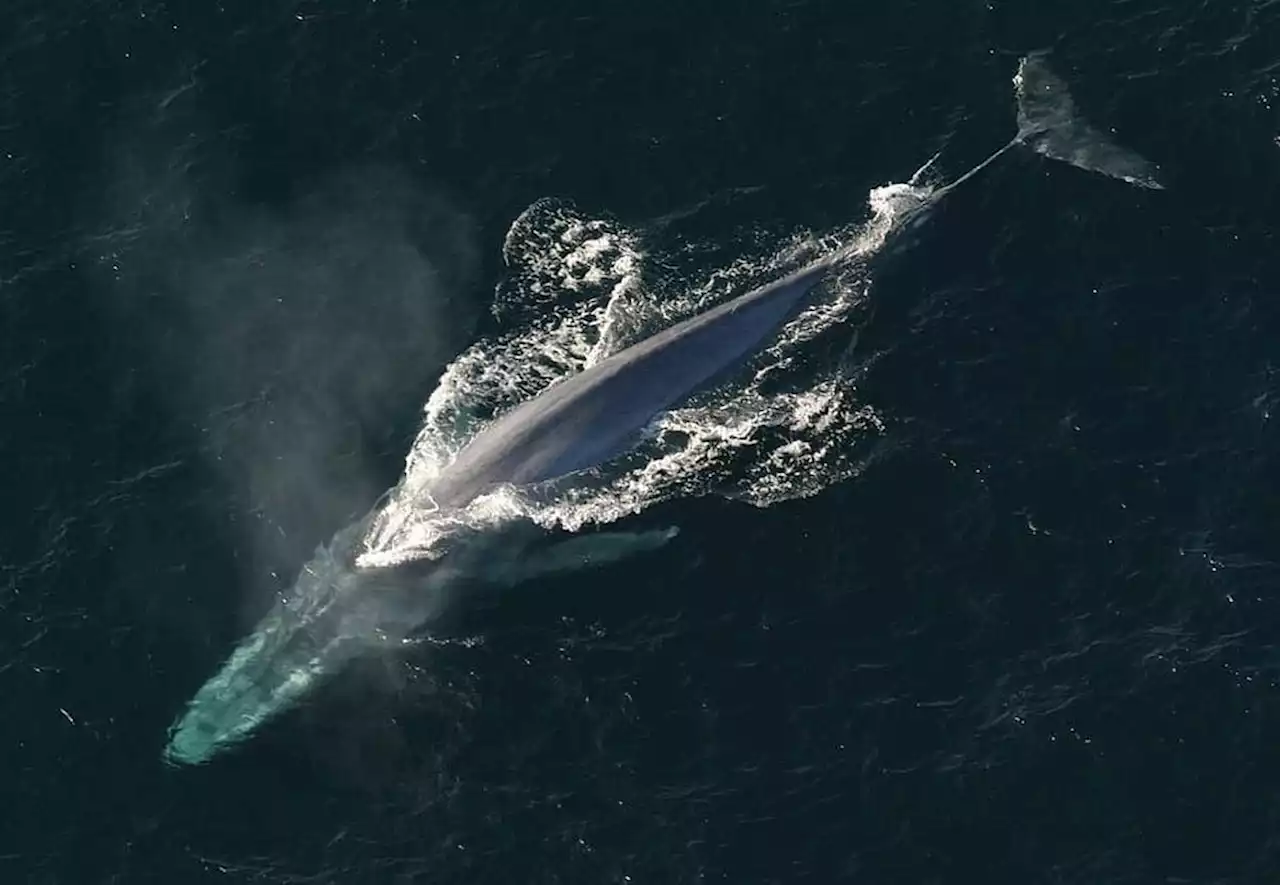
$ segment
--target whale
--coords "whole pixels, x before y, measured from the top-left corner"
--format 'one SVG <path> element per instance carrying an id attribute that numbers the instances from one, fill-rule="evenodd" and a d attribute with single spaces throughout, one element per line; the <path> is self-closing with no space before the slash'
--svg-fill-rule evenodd
<path id="1" fill-rule="evenodd" d="M 283 594 L 190 701 L 169 730 L 163 757 L 168 764 L 200 764 L 240 742 L 293 705 L 362 652 L 407 642 L 438 609 L 449 582 L 471 569 L 505 577 L 553 572 L 573 558 L 600 564 L 667 542 L 671 532 L 599 533 L 572 538 L 555 551 L 504 550 L 498 557 L 492 544 L 452 551 L 412 583 L 398 579 L 395 568 L 359 565 L 357 552 L 381 512 L 376 505 L 365 517 L 337 532 L 303 567 L 290 592 Z M 857 256 L 857 243 L 836 249 L 794 271 L 675 324 L 554 383 L 483 427 L 437 475 L 427 490 L 431 505 L 444 513 L 460 511 L 490 491 L 503 486 L 527 488 L 568 478 L 605 464 L 631 450 L 655 418 L 738 369 L 806 305 L 822 282 Z M 1016 147 L 1144 188 L 1163 190 L 1156 165 L 1111 141 L 1079 116 L 1065 84 L 1050 67 L 1046 51 L 1023 56 L 1013 81 L 1018 107 L 1018 133 L 1002 148 L 949 184 L 936 188 L 896 222 L 898 233 L 918 227 L 938 202 Z M 527 555 L 526 569 L 511 569 L 512 557 Z M 936 155 L 910 179 L 912 186 L 934 162 Z"/>

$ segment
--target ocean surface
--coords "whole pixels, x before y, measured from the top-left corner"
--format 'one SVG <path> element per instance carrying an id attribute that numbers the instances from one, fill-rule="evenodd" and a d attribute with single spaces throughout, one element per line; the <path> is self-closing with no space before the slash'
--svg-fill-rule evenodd
<path id="1" fill-rule="evenodd" d="M 1280 880 L 1280 188 L 1280 4 L 1272 0 L 671 4 L 387 2 L 11 2 L 0 11 L 0 883 L 375 883 L 1020 883 L 1266 883 Z M 166 765 L 161 756 L 174 718 L 320 546 L 397 484 L 429 428 L 519 401 L 613 334 L 621 341 L 758 282 L 805 244 L 872 236 L 884 185 L 905 186 L 925 163 L 935 185 L 956 179 L 1018 132 L 1012 79 L 1021 57 L 1043 49 L 1092 127 L 1158 166 L 1161 189 L 1138 187 L 1021 149 L 1007 151 L 822 294 L 826 320 L 769 352 L 764 371 L 674 416 L 665 429 L 684 443 L 676 482 L 611 487 L 588 508 L 544 519 L 548 535 L 680 531 L 659 548 L 456 596 L 411 649 L 356 661 L 242 744 L 198 767 Z"/>

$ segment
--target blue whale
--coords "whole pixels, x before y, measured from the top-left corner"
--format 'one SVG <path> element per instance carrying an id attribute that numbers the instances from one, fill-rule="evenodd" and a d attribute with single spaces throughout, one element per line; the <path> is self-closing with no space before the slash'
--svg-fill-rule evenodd
<path id="1" fill-rule="evenodd" d="M 659 332 L 555 384 L 483 428 L 438 475 L 429 493 L 441 511 L 459 510 L 490 490 L 503 485 L 532 486 L 596 467 L 627 451 L 653 418 L 740 365 L 802 307 L 813 288 L 852 256 L 854 247 L 845 247 L 796 271 Z M 335 535 L 302 570 L 290 594 L 280 599 L 214 676 L 201 687 L 170 731 L 164 759 L 173 764 L 199 764 L 248 736 L 372 644 L 402 642 L 428 618 L 441 594 L 418 585 L 401 594 L 385 569 L 357 567 L 355 554 L 377 514 L 376 510 Z M 938 201 L 1019 144 L 1049 158 L 1151 189 L 1162 189 L 1155 165 L 1114 143 L 1079 117 L 1065 84 L 1049 67 L 1045 52 L 1024 56 L 1014 80 L 1019 130 L 1011 141 L 964 175 L 934 191 L 897 222 L 897 230 L 912 228 Z M 619 549 L 661 544 L 667 535 L 652 538 L 635 536 L 619 547 L 616 537 L 591 550 L 594 560 L 617 558 Z M 431 572 L 437 590 L 467 565 L 465 548 L 449 555 Z M 597 535 L 566 542 L 577 557 Z M 530 571 L 554 569 L 554 555 Z M 469 563 L 491 565 L 480 552 Z M 454 556 L 463 557 L 463 568 L 448 565 Z"/>

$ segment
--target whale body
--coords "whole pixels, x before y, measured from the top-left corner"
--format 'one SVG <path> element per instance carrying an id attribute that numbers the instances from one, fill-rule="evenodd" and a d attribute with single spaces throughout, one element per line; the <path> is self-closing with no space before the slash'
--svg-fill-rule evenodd
<path id="1" fill-rule="evenodd" d="M 795 311 L 837 260 L 829 257 L 814 262 L 800 270 L 672 326 L 606 358 L 579 373 L 561 381 L 496 420 L 469 442 L 433 483 L 430 494 L 439 508 L 461 508 L 480 494 L 498 484 L 528 485 L 558 478 L 599 465 L 626 451 L 643 429 L 654 418 L 752 355 Z"/>

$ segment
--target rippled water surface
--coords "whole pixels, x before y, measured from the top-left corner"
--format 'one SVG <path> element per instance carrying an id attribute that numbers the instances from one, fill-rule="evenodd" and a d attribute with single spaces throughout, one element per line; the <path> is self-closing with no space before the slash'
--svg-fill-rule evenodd
<path id="1" fill-rule="evenodd" d="M 959 4 L 931 1 L 872 6 L 812 2 L 618 7 L 439 3 L 9 4 L 0 16 L 0 525 L 0 879 L 26 883 L 791 882 L 1258 883 L 1278 875 L 1280 556 L 1276 198 L 1280 190 L 1280 8 L 1270 2 Z M 886 193 L 934 158 L 913 194 L 923 198 L 1001 149 L 1019 130 L 1012 76 L 1043 49 L 1094 133 L 1145 159 L 1124 182 L 1022 148 L 1008 151 L 842 274 L 741 376 L 662 419 L 633 460 L 558 508 L 497 501 L 554 533 L 597 533 L 598 568 L 570 568 L 521 536 L 485 561 L 515 586 L 458 584 L 421 641 L 357 660 L 243 745 L 197 768 L 165 766 L 161 754 L 173 719 L 332 534 L 369 511 L 407 470 L 434 470 L 475 428 L 559 376 L 836 244 L 874 233 Z M 397 522 L 386 534 L 416 550 L 427 536 Z"/>

